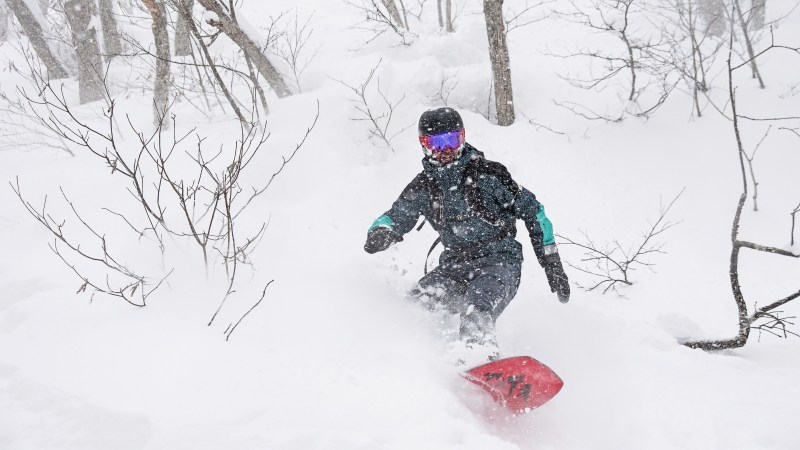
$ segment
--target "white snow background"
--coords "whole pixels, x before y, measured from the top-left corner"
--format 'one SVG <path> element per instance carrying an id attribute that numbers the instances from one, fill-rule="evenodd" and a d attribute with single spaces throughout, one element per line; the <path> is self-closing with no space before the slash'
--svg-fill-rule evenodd
<path id="1" fill-rule="evenodd" d="M 729 338 L 738 330 L 728 274 L 731 226 L 742 183 L 732 124 L 706 104 L 703 118 L 692 117 L 690 96 L 678 92 L 649 120 L 628 117 L 619 124 L 585 120 L 553 104 L 570 101 L 614 111 L 625 83 L 602 93 L 578 90 L 558 76 L 584 70 L 583 61 L 547 56 L 599 42 L 597 37 L 554 17 L 509 34 L 517 121 L 510 127 L 497 127 L 476 112 L 487 106 L 490 73 L 480 1 L 465 2 L 452 36 L 438 32 L 434 2 L 426 4 L 422 22 L 412 19 L 413 45 L 402 45 L 389 33 L 367 44 L 369 34 L 353 27 L 361 20 L 357 10 L 340 1 L 248 1 L 241 7 L 251 33 L 262 33 L 268 16 L 296 8 L 313 19 L 311 46 L 320 50 L 301 79 L 303 93 L 283 99 L 270 95 L 269 139 L 250 174 L 252 185 L 268 180 L 313 123 L 319 103 L 319 120 L 303 146 L 244 220 L 269 226 L 244 280 L 211 326 L 206 326 L 226 290 L 219 264 L 206 276 L 198 247 L 180 240 L 163 259 L 148 239 L 137 240 L 121 219 L 100 209 L 104 206 L 134 218 L 140 213 L 121 178 L 84 150 L 64 151 L 37 146 L 0 151 L 0 448 L 9 450 L 210 449 L 782 449 L 800 449 L 796 428 L 800 413 L 800 341 L 755 335 L 743 349 L 710 353 L 679 345 L 686 338 Z M 579 239 L 583 230 L 600 242 L 636 243 L 663 205 L 685 189 L 666 219 L 680 223 L 659 238 L 666 253 L 649 258 L 654 267 L 633 272 L 634 285 L 615 293 L 586 292 L 573 284 L 571 301 L 563 306 L 549 290 L 521 223 L 517 234 L 527 254 L 520 291 L 497 325 L 503 355 L 531 355 L 548 365 L 566 381 L 562 392 L 542 408 L 520 417 L 489 416 L 487 399 L 463 380 L 446 357 L 428 316 L 405 302 L 404 295 L 422 274 L 424 255 L 434 236 L 430 227 L 409 233 L 403 242 L 378 256 L 362 250 L 367 229 L 421 168 L 415 125 L 445 77 L 458 82 L 449 101 L 463 113 L 468 141 L 509 168 L 516 180 L 538 195 L 559 234 Z M 107 296 L 76 292 L 83 282 L 47 248 L 54 238 L 27 213 L 8 184 L 17 178 L 27 200 L 40 208 L 46 195 L 53 217 L 70 218 L 60 187 L 128 263 L 150 274 L 176 269 L 142 309 Z M 759 185 L 759 212 L 745 206 L 741 238 L 791 250 L 789 213 L 800 200 L 800 139 L 775 125 L 754 159 Z M 762 91 L 745 70 L 735 77 L 740 113 L 752 116 L 798 115 L 800 58 L 777 51 L 760 60 L 767 87 Z M 744 251 L 740 269 L 746 298 L 763 305 L 798 290 L 800 261 Z M 390 126 L 397 134 L 392 150 L 367 139 L 368 124 L 358 121 L 352 94 L 341 82 L 359 85 L 380 60 L 376 75 L 387 98 L 400 102 Z M 232 145 L 240 132 L 232 116 L 207 118 L 179 102 L 177 130 L 207 135 L 209 145 Z M 118 87 L 119 107 L 144 129 L 152 125 L 148 95 Z M 796 11 L 776 28 L 776 39 L 796 45 L 800 37 L 800 17 Z M 743 122 L 743 143 L 751 152 L 770 123 Z M 728 80 L 717 63 L 712 96 L 725 106 Z M 264 298 L 226 341 L 224 331 L 256 303 L 265 285 L 273 278 Z M 21 81 L 4 63 L 2 90 L 11 92 Z M 578 265 L 583 255 L 578 248 L 560 245 L 563 260 Z M 790 2 L 768 2 L 768 17 L 778 17 Z M 0 48 L 5 62 L 19 57 L 9 43 Z M 567 266 L 572 282 L 589 283 L 588 277 Z M 91 103 L 79 111 L 97 116 L 104 105 Z M 789 317 L 800 312 L 796 303 L 782 308 Z M 121 142 L 137 152 L 135 138 Z M 137 30 L 145 42 L 150 29 Z"/>

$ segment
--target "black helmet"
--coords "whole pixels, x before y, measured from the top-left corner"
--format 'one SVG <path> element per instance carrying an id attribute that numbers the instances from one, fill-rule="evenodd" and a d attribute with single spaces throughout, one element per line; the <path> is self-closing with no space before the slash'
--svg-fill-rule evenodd
<path id="1" fill-rule="evenodd" d="M 439 107 L 441 108 L 432 109 L 425 111 L 420 117 L 418 127 L 419 136 L 425 136 L 438 134 L 447 132 L 464 129 L 463 121 L 459 113 L 454 109 L 447 107 Z"/>

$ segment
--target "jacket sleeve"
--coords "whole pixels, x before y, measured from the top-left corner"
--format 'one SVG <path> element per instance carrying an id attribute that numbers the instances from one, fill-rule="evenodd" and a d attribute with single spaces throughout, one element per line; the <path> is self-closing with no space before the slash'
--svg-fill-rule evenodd
<path id="1" fill-rule="evenodd" d="M 514 212 L 516 218 L 524 221 L 535 253 L 540 265 L 544 265 L 544 259 L 546 255 L 554 254 L 558 252 L 555 242 L 553 227 L 551 221 L 546 217 L 544 205 L 537 201 L 535 195 L 520 185 L 520 192 L 513 204 Z"/>
<path id="2" fill-rule="evenodd" d="M 422 174 L 421 174 L 409 183 L 389 210 L 375 220 L 368 230 L 371 230 L 377 227 L 385 227 L 401 235 L 408 233 L 416 224 L 420 216 L 427 213 L 430 206 L 430 199 L 428 191 L 421 180 Z"/>

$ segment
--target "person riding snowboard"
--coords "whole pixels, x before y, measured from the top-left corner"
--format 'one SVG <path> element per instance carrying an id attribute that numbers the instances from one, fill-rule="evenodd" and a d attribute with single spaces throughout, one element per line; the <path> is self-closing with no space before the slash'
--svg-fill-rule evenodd
<path id="1" fill-rule="evenodd" d="M 461 115 L 451 107 L 426 110 L 420 117 L 418 127 L 420 144 L 425 155 L 422 161 L 423 169 L 402 192 L 391 208 L 375 220 L 369 229 L 364 249 L 371 254 L 385 250 L 414 228 L 420 216 L 424 217 L 438 233 L 444 248 L 437 267 L 422 278 L 411 292 L 411 297 L 432 309 L 442 308 L 460 316 L 459 341 L 469 351 L 473 348 L 482 354 L 478 358 L 492 360 L 499 358 L 495 334 L 495 322 L 514 297 L 519 286 L 523 256 L 521 244 L 516 239 L 516 219 L 524 220 L 536 256 L 546 275 L 550 288 L 562 303 L 566 303 L 570 295 L 570 288 L 554 239 L 552 224 L 545 214 L 544 207 L 531 192 L 516 183 L 503 165 L 486 159 L 483 153 L 465 141 L 465 131 Z"/>

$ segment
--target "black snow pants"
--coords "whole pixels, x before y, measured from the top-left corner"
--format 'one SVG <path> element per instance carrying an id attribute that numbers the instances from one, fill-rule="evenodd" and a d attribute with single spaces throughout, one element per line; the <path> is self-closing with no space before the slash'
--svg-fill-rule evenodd
<path id="1" fill-rule="evenodd" d="M 477 259 L 441 265 L 420 279 L 416 287 L 410 293 L 412 299 L 419 301 L 430 308 L 444 308 L 453 313 L 464 314 L 471 304 L 478 310 L 489 313 L 495 321 L 516 295 L 520 281 L 521 271 L 521 260 L 501 254 L 493 254 Z"/>

